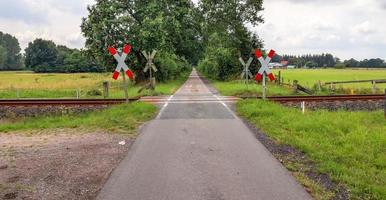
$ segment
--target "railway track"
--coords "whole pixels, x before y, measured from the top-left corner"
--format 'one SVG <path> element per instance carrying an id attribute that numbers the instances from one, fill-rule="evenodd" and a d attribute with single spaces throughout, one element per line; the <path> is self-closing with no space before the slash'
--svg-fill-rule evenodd
<path id="1" fill-rule="evenodd" d="M 338 101 L 374 101 L 385 100 L 386 96 L 384 95 L 334 95 L 332 96 L 283 96 L 269 97 L 267 98 L 268 100 L 282 103 L 289 102 L 317 102 Z"/>
<path id="2" fill-rule="evenodd" d="M 11 99 L 9 100 L 0 100 L 0 106 L 71 106 L 94 105 L 113 105 L 125 103 L 127 101 L 124 99 Z M 268 97 L 267 99 L 271 101 L 283 103 L 290 102 L 313 102 L 336 101 L 378 101 L 386 99 L 386 95 L 337 95 L 333 96 L 278 96 Z M 165 103 L 167 98 L 155 97 L 146 97 L 141 99 L 139 98 L 133 98 L 129 99 L 129 102 L 141 101 L 150 103 L 159 104 Z M 227 103 L 235 102 L 241 99 L 257 99 L 261 97 L 243 97 L 239 98 L 235 97 L 221 97 L 221 100 Z M 193 100 L 181 99 L 170 102 L 171 103 L 187 103 Z M 203 99 L 201 100 L 194 100 L 198 102 L 214 102 L 218 100 L 214 100 Z"/>
<path id="3" fill-rule="evenodd" d="M 0 100 L 0 106 L 68 106 L 87 105 L 113 105 L 125 103 L 127 101 L 124 99 L 16 99 L 12 99 L 8 100 Z M 129 102 L 139 101 L 139 98 L 131 98 L 133 99 L 129 99 Z"/>

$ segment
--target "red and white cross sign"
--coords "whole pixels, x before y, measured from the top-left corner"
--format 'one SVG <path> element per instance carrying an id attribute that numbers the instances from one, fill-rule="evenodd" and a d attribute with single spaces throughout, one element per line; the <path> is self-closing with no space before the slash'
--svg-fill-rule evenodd
<path id="1" fill-rule="evenodd" d="M 261 64 L 261 67 L 257 75 L 256 76 L 256 81 L 260 81 L 262 78 L 264 73 L 266 73 L 271 81 L 274 81 L 275 79 L 275 77 L 272 72 L 270 68 L 269 69 L 269 64 L 275 54 L 275 51 L 273 50 L 270 51 L 267 57 L 267 58 L 264 59 L 260 50 L 257 49 L 255 53 L 256 55 L 256 56 Z"/>
<path id="2" fill-rule="evenodd" d="M 127 56 L 130 52 L 132 47 L 130 45 L 126 44 L 123 49 L 121 55 L 120 55 L 114 47 L 109 47 L 108 49 L 111 55 L 113 55 L 118 64 L 113 75 L 113 79 L 117 80 L 119 76 L 121 70 L 123 69 L 128 77 L 131 79 L 135 78 L 134 77 L 134 75 L 132 72 L 128 67 L 125 62 L 125 60 Z"/>

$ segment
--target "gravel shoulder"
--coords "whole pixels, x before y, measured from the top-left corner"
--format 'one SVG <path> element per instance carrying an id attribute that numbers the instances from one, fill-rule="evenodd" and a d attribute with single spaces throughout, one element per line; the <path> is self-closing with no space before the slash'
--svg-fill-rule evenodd
<path id="1" fill-rule="evenodd" d="M 16 133 L 0 134 L 0 199 L 94 199 L 109 176 L 114 169 L 126 155 L 133 141 L 129 135 L 110 134 L 101 132 L 88 132 L 84 130 L 72 129 L 57 129 L 55 130 L 45 130 L 37 134 L 35 133 L 31 135 Z M 125 145 L 118 144 L 122 141 L 125 141 Z"/>

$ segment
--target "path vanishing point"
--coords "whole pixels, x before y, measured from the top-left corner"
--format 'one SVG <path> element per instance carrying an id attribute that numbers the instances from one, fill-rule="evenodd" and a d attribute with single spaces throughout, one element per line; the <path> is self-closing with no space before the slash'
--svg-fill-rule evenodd
<path id="1" fill-rule="evenodd" d="M 194 69 L 187 82 L 163 105 L 157 118 L 149 122 L 141 128 L 140 135 L 132 147 L 127 156 L 114 171 L 98 196 L 97 200 L 293 200 L 312 199 L 308 193 L 256 138 L 251 130 L 243 123 L 220 97 L 216 95 L 216 91 L 202 81 Z M 174 103 L 177 99 L 184 100 Z"/>

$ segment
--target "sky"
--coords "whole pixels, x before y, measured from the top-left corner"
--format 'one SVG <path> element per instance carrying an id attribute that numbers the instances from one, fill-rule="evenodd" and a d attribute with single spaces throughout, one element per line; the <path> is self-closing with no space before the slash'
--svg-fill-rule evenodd
<path id="1" fill-rule="evenodd" d="M 356 58 L 361 59 L 378 57 L 386 59 L 386 0 L 265 0 L 263 14 L 265 23 L 257 27 L 249 27 L 263 39 L 267 49 L 274 49 L 280 54 L 296 54 L 331 53 L 342 59 Z M 15 35 L 19 40 L 23 49 L 36 38 L 50 39 L 59 44 L 66 45 L 73 48 L 84 48 L 84 40 L 80 30 L 81 18 L 87 16 L 87 5 L 92 4 L 94 0 L 0 0 L 0 31 Z"/>

